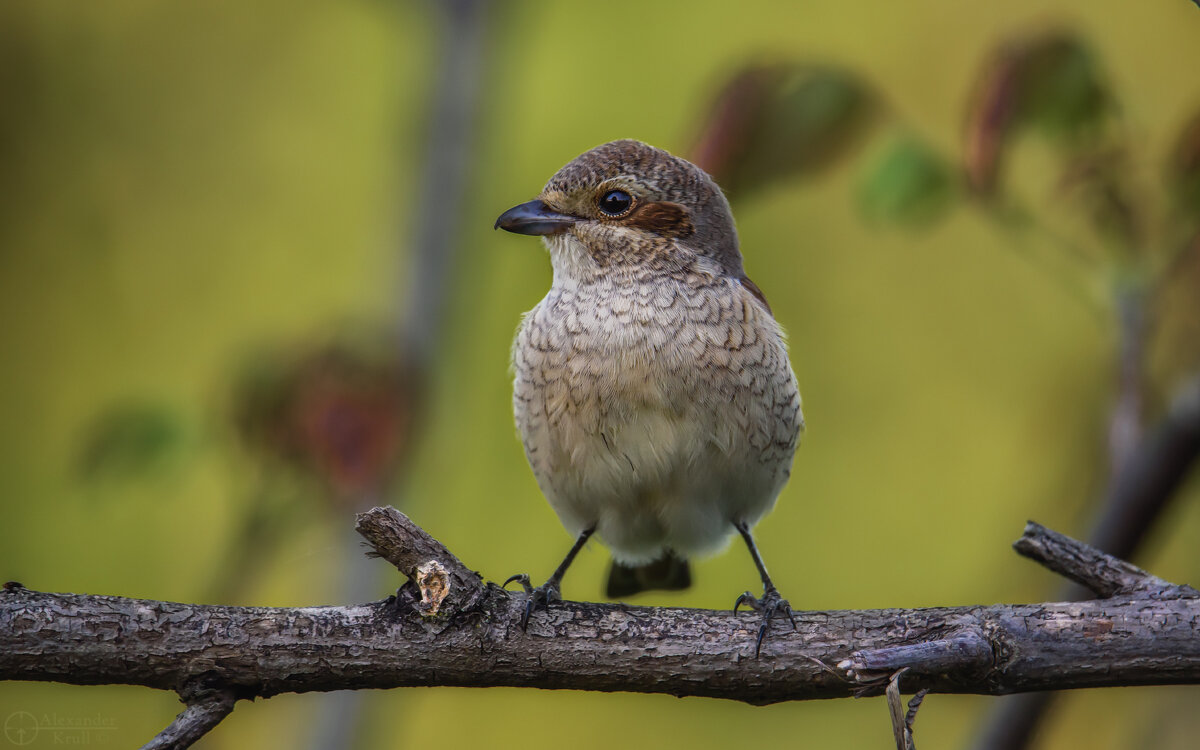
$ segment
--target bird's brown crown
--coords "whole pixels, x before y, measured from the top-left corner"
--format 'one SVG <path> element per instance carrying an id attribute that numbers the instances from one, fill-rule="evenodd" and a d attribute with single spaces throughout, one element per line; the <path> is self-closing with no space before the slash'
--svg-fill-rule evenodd
<path id="1" fill-rule="evenodd" d="M 581 219 L 570 231 L 588 248 L 597 263 L 641 262 L 651 256 L 658 258 L 679 246 L 717 262 L 725 273 L 741 276 L 742 266 L 733 219 L 726 199 L 714 181 L 698 167 L 667 152 L 635 140 L 618 140 L 593 148 L 572 160 L 550 179 L 539 198 L 553 210 Z M 619 226 L 634 232 L 612 231 Z"/>

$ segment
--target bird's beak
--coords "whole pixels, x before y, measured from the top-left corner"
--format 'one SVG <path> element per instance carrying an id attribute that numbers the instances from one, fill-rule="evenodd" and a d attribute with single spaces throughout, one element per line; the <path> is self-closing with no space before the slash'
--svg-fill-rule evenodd
<path id="1" fill-rule="evenodd" d="M 494 228 L 502 228 L 510 232 L 528 235 L 551 235 L 562 231 L 581 220 L 575 217 L 553 211 L 542 200 L 534 200 L 514 207 L 501 214 L 495 222 Z"/>

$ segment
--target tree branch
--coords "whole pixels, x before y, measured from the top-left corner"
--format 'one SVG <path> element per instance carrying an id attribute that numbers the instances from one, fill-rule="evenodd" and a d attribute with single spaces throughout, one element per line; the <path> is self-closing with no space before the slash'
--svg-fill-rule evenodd
<path id="1" fill-rule="evenodd" d="M 883 693 L 889 676 L 904 668 L 903 688 L 936 692 L 996 694 L 1049 689 L 1200 682 L 1200 594 L 1187 587 L 1173 586 L 1091 548 L 1031 523 L 1017 547 L 1024 553 L 1116 595 L 1087 602 L 889 610 L 800 612 L 795 627 L 776 623 L 755 660 L 756 616 L 714 611 L 566 602 L 534 615 L 525 633 L 517 625 L 525 597 L 487 583 L 405 516 L 392 508 L 377 508 L 359 515 L 357 527 L 375 551 L 410 577 L 393 598 L 363 605 L 292 608 L 203 606 L 92 595 L 39 593 L 11 583 L 0 594 L 0 678 L 89 684 L 120 683 L 180 691 L 189 706 L 172 727 L 212 727 L 237 698 L 268 697 L 279 693 L 412 686 L 511 686 L 661 693 L 725 698 L 754 704 Z M 204 700 L 184 692 L 199 683 L 211 692 Z"/>
<path id="2" fill-rule="evenodd" d="M 1200 375 L 1193 375 L 1175 394 L 1166 414 L 1152 431 L 1144 435 L 1111 479 L 1098 513 L 1098 520 L 1089 536 L 1090 544 L 1118 558 L 1130 558 L 1137 553 L 1151 526 L 1173 499 L 1200 457 Z M 1027 746 L 1050 706 L 1052 692 L 1014 697 L 998 703 L 994 708 L 972 750 L 1014 750 Z M 1058 593 L 1061 598 L 1071 600 L 1085 598 L 1087 590 L 1069 583 Z"/>
<path id="3" fill-rule="evenodd" d="M 141 750 L 182 750 L 190 746 L 232 712 L 237 696 L 234 691 L 221 687 L 209 676 L 194 681 L 179 691 L 187 706 L 172 723 L 148 743 Z"/>
<path id="4" fill-rule="evenodd" d="M 1030 521 L 1027 525 L 1024 535 L 1013 544 L 1014 549 L 1020 554 L 1081 585 L 1103 598 L 1121 595 L 1143 595 L 1149 598 L 1200 598 L 1200 592 L 1186 585 L 1175 585 L 1156 577 L 1129 563 L 1118 559 L 1093 547 L 1048 529 Z"/>

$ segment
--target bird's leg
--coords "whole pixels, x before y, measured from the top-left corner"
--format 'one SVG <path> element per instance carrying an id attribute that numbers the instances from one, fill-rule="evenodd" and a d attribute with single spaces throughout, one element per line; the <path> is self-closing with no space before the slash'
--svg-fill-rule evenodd
<path id="1" fill-rule="evenodd" d="M 772 617 L 779 612 L 786 614 L 794 629 L 796 625 L 789 602 L 782 597 L 774 585 L 761 558 L 747 524 L 739 521 L 733 524 L 744 539 L 761 578 L 764 588 L 762 598 L 757 598 L 748 591 L 740 595 L 735 603 L 734 613 L 744 604 L 763 614 L 757 637 L 754 652 L 757 658 Z"/>
<path id="2" fill-rule="evenodd" d="M 538 587 L 532 587 L 527 574 L 515 574 L 504 582 L 503 587 L 514 581 L 520 582 L 527 596 L 526 605 L 520 623 L 522 630 L 526 630 L 529 618 L 533 611 L 539 608 L 547 609 L 550 603 L 561 601 L 560 584 L 567 570 L 579 552 L 596 529 L 591 527 L 581 533 L 570 550 L 560 564 L 545 583 Z"/>

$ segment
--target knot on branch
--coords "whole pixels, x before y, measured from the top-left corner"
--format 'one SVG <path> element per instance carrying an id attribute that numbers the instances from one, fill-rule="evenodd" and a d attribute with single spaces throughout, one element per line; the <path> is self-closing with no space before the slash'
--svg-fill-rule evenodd
<path id="1" fill-rule="evenodd" d="M 206 672 L 189 679 L 176 690 L 182 703 L 190 704 L 208 701 L 219 695 L 223 695 L 231 692 L 228 682 L 215 672 Z"/>
<path id="2" fill-rule="evenodd" d="M 466 566 L 443 545 L 414 523 L 404 514 L 394 508 L 389 506 L 373 508 L 357 515 L 356 529 L 372 547 L 371 555 L 380 557 L 392 564 L 409 579 L 419 592 L 420 600 L 413 607 L 425 617 L 464 611 L 474 606 L 485 592 L 481 576 Z"/>
<path id="3" fill-rule="evenodd" d="M 421 600 L 416 606 L 423 616 L 432 617 L 437 615 L 442 602 L 448 594 L 450 585 L 449 576 L 445 568 L 436 560 L 431 560 L 417 567 L 415 581 L 421 593 Z"/>

